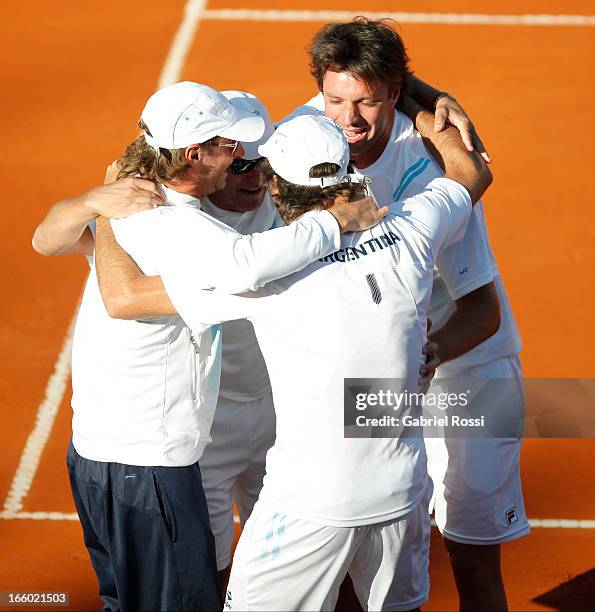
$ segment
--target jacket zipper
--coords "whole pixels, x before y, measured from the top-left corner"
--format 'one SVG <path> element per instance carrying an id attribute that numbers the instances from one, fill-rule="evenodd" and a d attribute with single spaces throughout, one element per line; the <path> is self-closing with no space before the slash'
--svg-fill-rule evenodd
<path id="1" fill-rule="evenodd" d="M 199 345 L 195 338 L 191 334 L 190 341 L 193 347 L 192 355 L 192 359 L 191 386 L 191 390 L 192 398 L 193 402 L 197 403 L 197 362 L 199 351 Z"/>

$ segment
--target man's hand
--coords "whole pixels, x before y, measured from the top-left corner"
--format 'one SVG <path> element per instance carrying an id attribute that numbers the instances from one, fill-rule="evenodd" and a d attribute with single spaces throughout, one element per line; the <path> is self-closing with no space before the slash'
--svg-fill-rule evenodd
<path id="1" fill-rule="evenodd" d="M 476 150 L 488 164 L 491 160 L 471 121 L 465 111 L 457 102 L 455 98 L 446 92 L 442 92 L 412 74 L 408 88 L 408 94 L 413 98 L 426 110 L 435 114 L 435 131 L 439 132 L 445 129 L 446 124 L 452 125 L 459 130 L 462 139 L 469 152 Z M 403 102 L 401 94 L 396 104 L 397 108 L 404 111 L 402 107 Z"/>
<path id="2" fill-rule="evenodd" d="M 326 209 L 336 218 L 340 228 L 341 233 L 363 231 L 377 225 L 382 218 L 387 215 L 389 211 L 387 207 L 378 208 L 372 198 L 368 197 L 355 201 L 348 201 L 346 196 L 341 195 L 336 197 L 332 206 Z"/>
<path id="3" fill-rule="evenodd" d="M 425 146 L 439 166 L 444 170 L 445 176 L 463 185 L 470 193 L 473 205 L 476 203 L 493 181 L 493 176 L 480 152 L 474 150 L 463 142 L 462 135 L 455 126 L 444 125 L 438 130 L 436 123 L 436 116 L 422 107 L 416 100 L 405 94 L 401 101 L 401 111 L 408 115 L 422 137 Z"/>
<path id="4" fill-rule="evenodd" d="M 165 196 L 160 186 L 148 180 L 129 177 L 94 188 L 84 194 L 84 203 L 94 217 L 103 216 L 107 218 L 119 218 L 126 217 L 138 212 L 155 208 L 165 202 Z M 110 172 L 111 165 L 106 176 L 106 180 L 111 177 Z"/>
<path id="5" fill-rule="evenodd" d="M 151 209 L 166 202 L 161 187 L 150 181 L 137 178 L 127 178 L 114 182 L 119 172 L 118 162 L 114 162 L 108 167 L 104 185 L 90 190 L 78 196 L 59 202 L 52 207 L 43 221 L 36 229 L 32 241 L 33 248 L 39 253 L 47 256 L 74 253 L 92 255 L 94 250 L 93 236 L 87 226 L 92 221 L 100 216 L 111 218 L 120 218 L 145 210 Z"/>
<path id="6" fill-rule="evenodd" d="M 420 376 L 418 382 L 421 393 L 426 393 L 428 390 L 431 382 L 435 375 L 437 369 L 441 362 L 438 353 L 439 347 L 436 342 L 428 341 L 422 349 L 422 354 L 426 355 L 426 364 L 420 368 L 419 372 Z"/>
<path id="7" fill-rule="evenodd" d="M 431 382 L 435 375 L 436 370 L 441 362 L 438 353 L 439 347 L 437 343 L 429 340 L 422 348 L 422 354 L 426 356 L 426 364 L 420 368 L 419 372 L 420 376 L 418 380 L 418 384 L 422 393 L 426 393 L 428 390 Z M 430 332 L 432 325 L 432 321 L 428 316 L 427 321 L 427 333 Z"/>
<path id="8" fill-rule="evenodd" d="M 447 123 L 457 128 L 468 151 L 477 150 L 488 164 L 492 161 L 487 152 L 483 143 L 470 119 L 464 110 L 458 103 L 455 98 L 450 95 L 443 95 L 437 99 L 435 110 L 435 121 L 434 128 L 437 133 L 445 129 Z"/>

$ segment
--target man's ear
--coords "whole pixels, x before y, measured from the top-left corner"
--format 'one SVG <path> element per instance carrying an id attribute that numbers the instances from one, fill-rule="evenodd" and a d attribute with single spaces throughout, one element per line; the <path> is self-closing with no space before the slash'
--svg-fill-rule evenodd
<path id="1" fill-rule="evenodd" d="M 399 87 L 394 90 L 391 97 L 393 101 L 393 105 L 394 107 L 397 103 L 399 99 L 401 91 L 401 88 Z"/>
<path id="2" fill-rule="evenodd" d="M 201 160 L 201 155 L 200 144 L 195 144 L 188 146 L 185 150 L 184 156 L 186 161 L 190 164 L 196 163 Z"/>

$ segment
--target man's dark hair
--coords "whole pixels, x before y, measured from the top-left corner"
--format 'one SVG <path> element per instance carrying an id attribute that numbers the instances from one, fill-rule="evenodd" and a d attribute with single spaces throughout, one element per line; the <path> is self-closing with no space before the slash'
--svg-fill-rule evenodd
<path id="1" fill-rule="evenodd" d="M 383 20 L 371 20 L 364 17 L 356 17 L 353 21 L 346 23 L 331 23 L 326 25 L 315 35 L 309 48 L 311 73 L 315 79 L 321 92 L 325 73 L 329 70 L 337 72 L 346 72 L 370 85 L 376 86 L 386 84 L 391 92 L 399 88 L 405 90 L 411 73 L 408 66 L 409 61 L 402 38 Z"/>
<path id="2" fill-rule="evenodd" d="M 345 195 L 349 200 L 365 196 L 363 184 L 344 182 L 324 187 L 298 185 L 287 181 L 275 173 L 267 159 L 263 159 L 260 165 L 261 177 L 265 186 L 269 186 L 276 176 L 277 194 L 273 200 L 283 221 L 288 224 L 295 220 L 305 213 L 312 210 L 323 210 L 331 206 L 338 195 Z M 312 167 L 309 173 L 311 178 L 321 178 L 333 176 L 340 170 L 340 166 L 333 163 L 323 163 Z"/>

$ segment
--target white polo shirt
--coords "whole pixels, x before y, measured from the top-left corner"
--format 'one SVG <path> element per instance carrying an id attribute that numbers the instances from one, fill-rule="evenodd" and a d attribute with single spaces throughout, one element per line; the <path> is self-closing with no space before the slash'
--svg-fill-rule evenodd
<path id="1" fill-rule="evenodd" d="M 225 296 L 200 290 L 195 267 L 170 259 L 165 251 L 159 254 L 159 270 L 171 300 L 193 331 L 218 321 L 243 317 L 251 319 L 269 371 L 277 417 L 277 440 L 267 456 L 266 476 L 260 498 L 276 510 L 326 525 L 353 526 L 390 520 L 408 513 L 418 502 L 426 484 L 426 458 L 420 430 L 418 438 L 352 439 L 344 438 L 344 377 L 386 377 L 402 379 L 402 390 L 418 391 L 418 371 L 422 361 L 421 349 L 426 339 L 426 312 L 431 294 L 433 261 L 443 247 L 461 237 L 472 209 L 469 194 L 461 185 L 447 179 L 437 179 L 423 194 L 392 206 L 391 215 L 367 232 L 343 235 L 339 250 L 310 264 L 305 270 L 271 283 L 253 295 Z"/>
<path id="2" fill-rule="evenodd" d="M 522 347 L 520 335 L 488 238 L 487 228 L 481 201 L 474 206 L 472 216 L 464 236 L 459 242 L 443 251 L 436 261 L 437 270 L 428 317 L 432 319 L 434 331 L 440 329 L 456 309 L 454 301 L 493 281 L 499 297 L 501 321 L 498 331 L 492 336 L 467 353 L 440 366 L 438 373 L 439 377 L 455 376 L 463 370 L 518 353 Z M 421 136 L 407 116 L 395 110 L 394 124 L 387 146 L 378 160 L 360 172 L 373 179 L 372 190 L 378 202 L 384 204 L 412 196 L 423 191 L 432 180 L 442 175 L 442 171 L 433 160 L 425 148 Z M 289 118 L 300 114 L 324 114 L 324 99 L 321 93 L 291 112 Z"/>
<path id="3" fill-rule="evenodd" d="M 210 439 L 209 432 L 217 397 L 221 359 L 221 327 L 204 326 L 192 335 L 180 317 L 162 317 L 140 321 L 115 320 L 109 317 L 102 302 L 93 265 L 85 289 L 73 339 L 73 443 L 78 453 L 88 459 L 138 465 L 184 466 L 196 462 Z M 170 258 L 188 257 L 180 266 L 192 266 L 198 287 L 236 292 L 258 287 L 267 281 L 302 268 L 310 262 L 335 250 L 340 244 L 339 228 L 331 213 L 325 212 L 309 215 L 302 224 L 251 236 L 242 236 L 200 211 L 198 199 L 165 188 L 168 205 L 112 222 L 117 239 L 146 274 L 156 274 L 163 246 Z M 190 246 L 185 252 L 181 245 Z"/>

